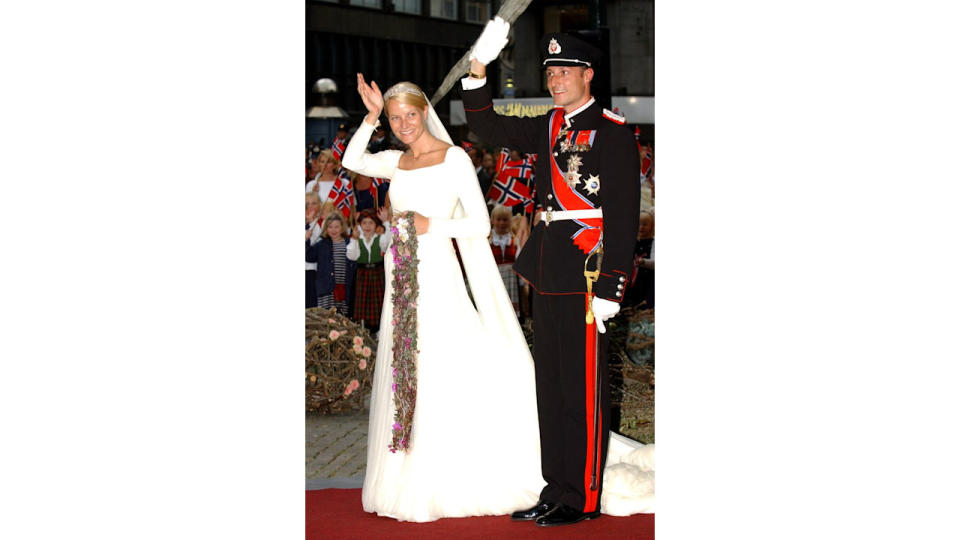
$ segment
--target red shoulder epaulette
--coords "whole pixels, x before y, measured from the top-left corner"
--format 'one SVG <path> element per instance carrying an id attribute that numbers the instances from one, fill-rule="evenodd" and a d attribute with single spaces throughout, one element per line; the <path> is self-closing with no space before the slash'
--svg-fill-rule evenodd
<path id="1" fill-rule="evenodd" d="M 603 116 L 609 120 L 615 123 L 622 125 L 626 123 L 626 119 L 622 116 L 615 113 L 607 109 L 603 109 Z"/>

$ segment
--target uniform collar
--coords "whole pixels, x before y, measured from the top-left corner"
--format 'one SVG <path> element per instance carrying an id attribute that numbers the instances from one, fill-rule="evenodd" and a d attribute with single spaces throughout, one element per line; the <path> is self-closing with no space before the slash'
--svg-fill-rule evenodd
<path id="1" fill-rule="evenodd" d="M 595 97 L 591 96 L 589 100 L 581 106 L 573 111 L 566 113 L 564 117 L 566 126 L 569 127 L 571 124 L 571 119 L 588 108 L 595 103 Z"/>

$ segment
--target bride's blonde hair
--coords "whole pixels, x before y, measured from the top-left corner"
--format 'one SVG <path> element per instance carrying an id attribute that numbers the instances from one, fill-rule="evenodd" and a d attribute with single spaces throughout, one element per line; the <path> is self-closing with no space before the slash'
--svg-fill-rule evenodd
<path id="1" fill-rule="evenodd" d="M 412 82 L 402 81 L 390 87 L 384 94 L 384 102 L 394 99 L 404 104 L 414 106 L 420 109 L 426 108 L 428 104 L 425 94 L 421 88 Z"/>

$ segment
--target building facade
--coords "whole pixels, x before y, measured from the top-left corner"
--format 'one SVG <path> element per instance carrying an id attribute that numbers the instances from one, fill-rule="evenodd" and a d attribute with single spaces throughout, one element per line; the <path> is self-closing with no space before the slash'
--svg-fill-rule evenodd
<path id="1" fill-rule="evenodd" d="M 366 111 L 356 91 L 356 72 L 362 72 L 368 80 L 375 80 L 382 89 L 402 80 L 416 82 L 430 96 L 434 95 L 449 71 L 474 43 L 486 23 L 501 7 L 503 0 L 307 0 L 306 5 L 306 61 L 305 98 L 307 109 L 321 104 L 341 108 L 349 117 L 347 123 L 356 126 Z M 548 97 L 539 58 L 538 41 L 545 32 L 576 32 L 604 48 L 606 57 L 593 86 L 594 94 L 606 106 L 611 106 L 613 96 L 652 99 L 654 93 L 653 0 L 633 0 L 581 2 L 534 0 L 512 26 L 510 41 L 498 61 L 490 64 L 487 81 L 496 85 L 495 95 L 523 102 L 529 98 Z M 455 86 L 435 107 L 442 121 L 451 128 L 451 135 L 456 139 L 466 135 L 463 127 L 451 126 L 451 108 L 460 97 Z M 313 118 L 307 120 L 307 140 L 319 142 L 331 123 Z M 338 88 L 337 93 L 321 95 L 313 91 L 316 81 L 323 78 L 333 79 Z M 652 112 L 649 118 L 627 119 L 629 123 L 640 123 L 652 137 Z"/>

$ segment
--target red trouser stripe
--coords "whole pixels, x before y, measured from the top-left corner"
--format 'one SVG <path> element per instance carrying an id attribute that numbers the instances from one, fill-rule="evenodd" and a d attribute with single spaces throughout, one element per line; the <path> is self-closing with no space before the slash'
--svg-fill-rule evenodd
<path id="1" fill-rule="evenodd" d="M 593 512 L 598 508 L 597 500 L 599 489 L 591 490 L 592 477 L 595 472 L 598 476 L 596 480 L 599 487 L 600 477 L 599 464 L 600 452 L 599 443 L 595 447 L 595 430 L 600 427 L 595 425 L 597 381 L 596 380 L 597 346 L 596 340 L 597 334 L 595 321 L 586 325 L 585 354 L 585 376 L 586 386 L 584 394 L 586 398 L 586 433 L 587 445 L 585 465 L 584 486 L 585 499 L 584 512 Z M 586 309 L 590 309 L 591 295 L 585 295 Z"/>

